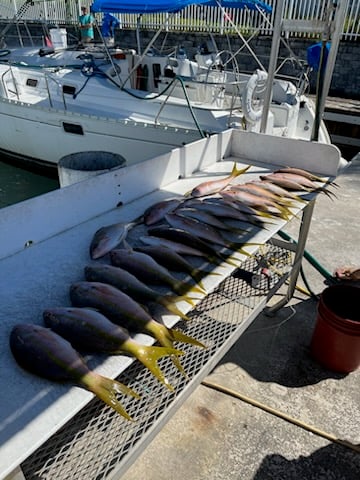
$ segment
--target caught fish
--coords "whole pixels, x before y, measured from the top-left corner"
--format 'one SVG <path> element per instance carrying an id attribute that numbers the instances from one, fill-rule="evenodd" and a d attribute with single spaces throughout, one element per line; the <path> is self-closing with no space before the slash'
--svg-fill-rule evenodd
<path id="1" fill-rule="evenodd" d="M 171 213 L 164 216 L 170 227 L 182 229 L 186 231 L 195 236 L 199 237 L 205 241 L 213 243 L 221 246 L 227 248 L 231 248 L 230 244 L 224 239 L 218 231 L 207 224 L 202 223 L 195 219 L 182 216 L 175 213 Z"/>
<path id="2" fill-rule="evenodd" d="M 179 254 L 167 246 L 160 249 L 156 246 L 146 246 L 135 247 L 134 250 L 144 253 L 151 256 L 154 260 L 170 270 L 181 272 L 186 272 L 199 284 L 201 288 L 204 288 L 202 284 L 202 279 L 208 272 L 196 268 L 192 265 Z"/>
<path id="3" fill-rule="evenodd" d="M 259 183 L 251 182 L 236 185 L 234 188 L 251 193 L 258 196 L 263 197 L 275 203 L 282 204 L 287 207 L 293 206 L 293 202 L 287 197 L 280 196 L 271 191 L 263 186 L 263 182 L 257 182 Z"/>
<path id="4" fill-rule="evenodd" d="M 289 173 L 279 173 L 268 174 L 264 176 L 259 176 L 263 180 L 267 180 L 277 184 L 285 188 L 298 191 L 317 192 L 322 192 L 331 198 L 331 195 L 335 195 L 325 188 L 317 185 L 312 181 L 300 175 Z"/>
<path id="5" fill-rule="evenodd" d="M 158 202 L 147 208 L 144 213 L 144 221 L 145 225 L 149 226 L 154 224 L 160 221 L 164 218 L 165 214 L 170 212 L 177 208 L 182 201 L 182 199 L 173 198 L 169 199 L 166 199 Z"/>
<path id="6" fill-rule="evenodd" d="M 177 208 L 174 213 L 178 215 L 183 215 L 181 216 L 189 217 L 218 229 L 236 233 L 244 233 L 244 229 L 237 228 L 229 226 L 214 215 L 208 211 L 195 208 L 184 207 L 180 208 Z"/>
<path id="7" fill-rule="evenodd" d="M 117 381 L 100 375 L 89 369 L 81 356 L 71 345 L 68 341 L 48 328 L 31 324 L 17 324 L 10 333 L 10 347 L 13 355 L 19 365 L 30 372 L 47 379 L 57 381 L 69 381 L 92 392 L 100 399 L 128 420 L 132 420 L 128 413 L 117 399 L 116 394 L 123 393 L 139 399 L 138 394 L 128 387 Z"/>
<path id="8" fill-rule="evenodd" d="M 224 262 L 237 267 L 238 264 L 220 253 L 219 249 L 204 241 L 200 238 L 182 229 L 164 226 L 150 228 L 148 232 L 150 235 L 162 238 L 186 245 L 199 251 L 202 251 L 208 262 L 218 265 Z"/>
<path id="9" fill-rule="evenodd" d="M 238 202 L 261 211 L 267 214 L 279 216 L 284 219 L 288 219 L 291 212 L 283 206 L 276 204 L 276 203 L 265 198 L 239 189 L 229 189 L 221 193 L 224 198 L 228 198 L 232 201 Z"/>
<path id="10" fill-rule="evenodd" d="M 190 195 L 192 197 L 199 197 L 211 195 L 220 192 L 236 178 L 240 175 L 246 172 L 250 167 L 250 165 L 242 169 L 238 170 L 235 162 L 231 174 L 224 178 L 217 180 L 207 181 L 200 184 L 193 189 L 190 193 L 185 195 L 186 196 Z"/>
<path id="11" fill-rule="evenodd" d="M 181 296 L 160 295 L 158 292 L 152 289 L 126 270 L 112 265 L 102 264 L 98 264 L 85 267 L 85 277 L 87 281 L 92 281 L 110 284 L 119 289 L 131 297 L 136 301 L 143 303 L 152 302 L 162 305 L 164 307 L 170 312 L 180 317 L 185 320 L 189 320 L 189 317 L 184 314 L 175 306 L 175 301 L 183 300 Z"/>
<path id="12" fill-rule="evenodd" d="M 43 315 L 45 325 L 60 335 L 67 340 L 76 348 L 89 352 L 100 352 L 114 354 L 121 354 L 126 353 L 138 359 L 144 366 L 150 370 L 155 377 L 169 389 L 174 390 L 162 372 L 157 362 L 161 358 L 165 356 L 177 355 L 183 355 L 182 351 L 172 348 L 165 347 L 147 346 L 141 344 L 132 339 L 128 331 L 122 327 L 113 323 L 101 313 L 95 310 L 77 307 L 60 307 L 44 310 Z"/>
<path id="13" fill-rule="evenodd" d="M 156 339 L 163 347 L 174 348 L 173 342 L 177 341 L 194 345 L 204 347 L 202 343 L 191 337 L 175 329 L 171 329 L 153 319 L 149 313 L 138 303 L 115 287 L 99 282 L 78 282 L 71 285 L 70 290 L 70 296 L 73 306 L 80 307 L 96 308 L 102 313 L 111 321 L 126 328 L 131 331 L 142 332 L 147 333 Z M 185 373 L 180 361 L 176 357 L 172 357 L 173 362 L 182 373 Z"/>
<path id="14" fill-rule="evenodd" d="M 276 195 L 287 198 L 295 200 L 295 201 L 303 203 L 307 203 L 307 200 L 304 199 L 290 191 L 284 188 L 283 188 L 276 184 L 269 181 L 261 180 L 252 182 L 268 190 Z"/>
<path id="15" fill-rule="evenodd" d="M 264 222 L 261 220 L 256 218 L 253 213 L 251 215 L 242 211 L 238 208 L 234 207 L 230 202 L 226 202 L 223 198 L 210 198 L 202 200 L 198 199 L 189 200 L 189 205 L 194 207 L 194 208 L 206 211 L 218 217 L 228 218 L 243 222 L 249 223 L 256 226 L 264 227 Z M 187 205 L 188 203 L 184 204 Z"/>
<path id="16" fill-rule="evenodd" d="M 195 219 L 183 217 L 184 216 L 175 214 L 167 214 L 165 217 L 166 221 L 174 228 L 182 229 L 204 241 L 219 245 L 224 248 L 238 252 L 248 256 L 249 254 L 241 248 L 247 243 L 243 242 L 231 241 L 226 241 L 218 231 L 210 225 L 201 222 Z"/>
<path id="17" fill-rule="evenodd" d="M 274 171 L 274 173 L 290 173 L 302 176 L 312 181 L 320 182 L 321 183 L 327 183 L 333 185 L 333 186 L 337 186 L 337 184 L 315 175 L 312 173 L 306 170 L 300 168 L 290 167 L 283 167 Z"/>
<path id="18" fill-rule="evenodd" d="M 114 249 L 110 254 L 111 263 L 115 266 L 121 267 L 134 275 L 142 281 L 157 285 L 161 284 L 165 284 L 171 287 L 172 290 L 181 295 L 186 299 L 185 295 L 190 292 L 199 293 L 205 293 L 204 290 L 197 286 L 192 285 L 184 281 L 179 280 L 172 275 L 171 274 L 168 269 L 158 264 L 152 257 L 141 252 L 137 252 L 133 250 L 123 249 Z"/>
<path id="19" fill-rule="evenodd" d="M 93 260 L 97 259 L 102 257 L 115 248 L 126 238 L 128 232 L 133 226 L 137 225 L 137 222 L 132 222 L 128 223 L 118 223 L 102 227 L 96 231 L 91 242 L 90 247 L 90 255 Z"/>
<path id="20" fill-rule="evenodd" d="M 149 235 L 140 237 L 140 239 L 145 245 L 161 247 L 162 248 L 169 248 L 177 253 L 185 255 L 193 256 L 198 257 L 208 258 L 207 254 L 203 251 L 199 250 L 188 245 L 184 244 L 165 238 Z"/>

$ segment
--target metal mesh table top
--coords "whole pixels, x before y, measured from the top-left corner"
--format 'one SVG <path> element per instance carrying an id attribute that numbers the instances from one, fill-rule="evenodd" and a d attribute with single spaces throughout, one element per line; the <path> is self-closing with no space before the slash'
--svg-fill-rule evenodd
<path id="1" fill-rule="evenodd" d="M 177 344 L 185 353 L 180 359 L 188 377 L 183 376 L 176 368 L 170 358 L 162 358 L 159 363 L 170 382 L 174 387 L 174 393 L 168 390 L 154 378 L 151 373 L 137 360 L 117 378 L 141 394 L 141 400 L 124 398 L 123 404 L 135 421 L 129 422 L 121 417 L 109 407 L 97 399 L 93 400 L 24 462 L 21 466 L 27 480 L 52 479 L 90 479 L 99 480 L 118 475 L 127 468 L 132 460 L 153 437 L 172 410 L 178 407 L 239 337 L 263 307 L 281 279 L 288 274 L 293 256 L 286 250 L 269 245 L 265 256 L 274 265 L 277 260 L 276 271 L 269 281 L 264 275 L 254 289 L 252 278 L 258 264 L 255 258 L 248 259 L 243 265 L 221 283 L 213 292 L 208 295 L 189 313 L 190 321 L 182 321 L 174 326 L 204 343 L 207 348 L 201 348 L 185 344 Z"/>

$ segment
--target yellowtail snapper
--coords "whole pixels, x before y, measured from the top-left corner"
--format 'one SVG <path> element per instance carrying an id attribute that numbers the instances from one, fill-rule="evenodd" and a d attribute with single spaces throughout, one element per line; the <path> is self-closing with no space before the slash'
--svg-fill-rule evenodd
<path id="1" fill-rule="evenodd" d="M 143 365 L 149 369 L 158 380 L 171 390 L 173 389 L 156 362 L 164 356 L 177 355 L 183 355 L 182 351 L 172 348 L 165 347 L 147 346 L 141 344 L 132 339 L 128 331 L 122 327 L 113 323 L 98 311 L 91 309 L 76 307 L 58 307 L 43 311 L 44 324 L 67 340 L 76 348 L 90 353 L 95 352 L 103 352 L 113 354 L 122 354 L 126 353 L 137 358 Z"/>
<path id="2" fill-rule="evenodd" d="M 128 387 L 117 381 L 100 375 L 90 370 L 81 356 L 66 339 L 49 329 L 38 325 L 25 323 L 16 325 L 10 333 L 10 347 L 15 359 L 21 367 L 43 378 L 60 382 L 69 381 L 92 392 L 100 399 L 128 420 L 132 419 L 115 396 L 121 393 L 139 398 L 138 394 Z"/>

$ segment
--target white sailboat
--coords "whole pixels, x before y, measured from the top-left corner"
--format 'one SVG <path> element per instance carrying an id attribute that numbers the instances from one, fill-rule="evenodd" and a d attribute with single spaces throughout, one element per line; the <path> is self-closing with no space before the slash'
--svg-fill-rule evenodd
<path id="1" fill-rule="evenodd" d="M 55 166 L 63 156 L 86 151 L 108 151 L 118 153 L 130 164 L 139 162 L 209 135 L 233 128 L 293 138 L 311 139 L 315 116 L 315 109 L 311 101 L 291 81 L 275 79 L 259 68 L 253 75 L 240 73 L 236 64 L 231 70 L 222 60 L 222 52 L 200 52 L 191 60 L 185 57 L 178 47 L 172 56 L 157 54 L 151 42 L 141 55 L 133 50 L 111 52 L 107 61 L 99 60 L 88 51 L 76 56 L 77 64 L 68 66 L 61 55 L 56 65 L 35 65 L 30 61 L 0 61 L 0 149 L 17 157 Z M 192 0 L 141 2 L 137 1 L 129 3 L 112 0 L 105 1 L 95 0 L 92 11 L 107 12 L 130 12 L 135 13 L 165 11 L 172 13 L 193 3 L 214 4 L 219 3 Z M 256 0 L 236 1 L 225 0 L 218 5 L 257 8 L 268 8 L 265 4 Z M 320 124 L 318 141 L 331 143 L 324 125 Z"/>

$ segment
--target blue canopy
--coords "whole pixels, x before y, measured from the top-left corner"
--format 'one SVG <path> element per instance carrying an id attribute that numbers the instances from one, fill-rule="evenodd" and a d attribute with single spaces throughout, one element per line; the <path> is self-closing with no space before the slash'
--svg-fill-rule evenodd
<path id="1" fill-rule="evenodd" d="M 218 6 L 218 2 L 215 0 L 129 0 L 125 1 L 117 0 L 94 0 L 94 1 L 91 7 L 91 12 L 118 13 L 139 14 L 167 12 L 171 13 L 176 12 L 190 5 Z M 270 6 L 259 0 L 219 0 L 220 5 L 227 8 L 248 8 L 254 10 L 260 7 L 265 13 L 269 13 L 273 10 Z"/>

